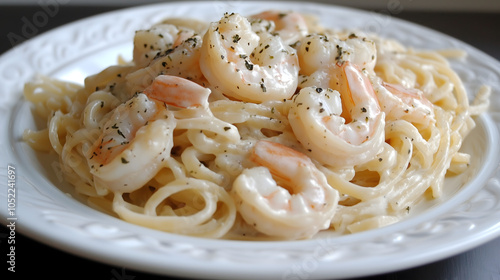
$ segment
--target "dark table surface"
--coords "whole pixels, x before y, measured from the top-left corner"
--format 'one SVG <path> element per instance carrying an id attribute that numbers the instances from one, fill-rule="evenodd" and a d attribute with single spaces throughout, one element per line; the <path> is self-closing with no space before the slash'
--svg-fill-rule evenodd
<path id="1" fill-rule="evenodd" d="M 36 278 L 63 279 L 108 279 L 112 280 L 153 279 L 168 279 L 170 278 L 145 273 L 118 266 L 110 266 L 72 255 L 33 240 L 18 233 L 16 237 L 16 274 L 7 273 L 6 252 L 7 228 L 2 224 L 0 234 L 0 259 L 2 263 L 0 273 L 2 279 L 17 279 L 18 277 L 31 275 L 34 271 Z M 397 279 L 410 279 L 489 280 L 500 279 L 500 237 L 477 248 L 443 260 L 406 270 L 363 278 L 368 280 Z M 500 28 L 500 13 L 444 12 L 425 12 L 404 10 L 394 16 L 432 28 L 457 38 L 487 53 L 500 61 L 500 36 L 496 28 Z M 7 34 L 12 32 L 20 34 L 23 23 L 23 17 L 30 17 L 40 10 L 40 6 L 0 6 L 0 54 L 12 48 L 12 43 L 7 38 Z M 93 7 L 83 6 L 61 5 L 58 14 L 50 19 L 46 25 L 38 29 L 38 34 L 69 22 L 96 14 L 121 8 L 117 6 L 103 6 Z"/>

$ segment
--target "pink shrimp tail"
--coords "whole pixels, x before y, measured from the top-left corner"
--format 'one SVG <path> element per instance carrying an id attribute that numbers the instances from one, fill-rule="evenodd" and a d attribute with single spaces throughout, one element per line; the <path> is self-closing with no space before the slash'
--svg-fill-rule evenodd
<path id="1" fill-rule="evenodd" d="M 148 97 L 167 104 L 170 105 L 181 108 L 200 107 L 204 106 L 208 104 L 208 95 L 210 94 L 210 90 L 199 85 L 189 80 L 180 77 L 167 75 L 161 75 L 156 77 L 152 84 L 143 91 Z"/>

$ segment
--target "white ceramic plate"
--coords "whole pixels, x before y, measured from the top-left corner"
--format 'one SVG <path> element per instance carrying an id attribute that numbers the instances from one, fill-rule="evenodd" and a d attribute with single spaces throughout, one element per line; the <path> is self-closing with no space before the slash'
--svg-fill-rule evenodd
<path id="1" fill-rule="evenodd" d="M 67 252 L 112 265 L 153 273 L 201 278 L 205 277 L 226 278 L 271 278 L 293 279 L 316 278 L 341 278 L 370 275 L 398 270 L 428 263 L 468 250 L 500 235 L 500 174 L 498 168 L 499 154 L 498 150 L 500 117 L 500 62 L 459 41 L 434 31 L 386 16 L 339 7 L 306 3 L 203 1 L 195 4 L 187 2 L 145 6 L 108 13 L 76 22 L 43 34 L 16 47 L 0 57 L 0 144 L 0 167 L 1 171 L 0 212 L 3 220 L 14 217 L 19 232 Z M 461 48 L 469 53 L 468 59 L 452 62 L 470 93 L 475 92 L 482 83 L 493 86 L 492 106 L 489 113 L 477 119 L 477 127 L 462 147 L 474 156 L 470 171 L 457 179 L 447 181 L 448 191 L 445 197 L 428 210 L 400 223 L 384 228 L 342 237 L 322 237 L 314 240 L 286 242 L 246 242 L 211 240 L 174 235 L 136 226 L 95 211 L 71 196 L 72 188 L 59 177 L 57 160 L 50 156 L 34 153 L 20 138 L 25 128 L 35 126 L 39 120 L 33 119 L 29 105 L 21 99 L 23 84 L 39 73 L 81 83 L 84 77 L 115 63 L 117 56 L 131 57 L 133 33 L 136 29 L 148 27 L 166 17 L 187 15 L 207 20 L 216 20 L 225 12 L 238 12 L 247 15 L 271 8 L 296 10 L 317 14 L 325 26 L 354 27 L 398 39 L 407 45 L 419 48 Z M 14 165 L 16 174 L 16 199 L 14 216 L 9 216 L 7 201 L 7 168 Z"/>

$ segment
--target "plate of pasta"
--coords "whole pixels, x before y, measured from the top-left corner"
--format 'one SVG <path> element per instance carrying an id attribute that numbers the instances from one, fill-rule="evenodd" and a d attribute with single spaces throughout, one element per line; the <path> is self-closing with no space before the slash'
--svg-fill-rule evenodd
<path id="1" fill-rule="evenodd" d="M 50 31 L 15 47 L 0 57 L 0 84 L 5 97 L 0 101 L 2 119 L 1 154 L 4 182 L 14 170 L 16 182 L 3 187 L 2 198 L 15 188 L 17 204 L 1 206 L 2 217 L 15 218 L 22 233 L 73 254 L 103 262 L 157 274 L 204 278 L 346 278 L 388 272 L 428 263 L 468 250 L 500 235 L 499 133 L 500 107 L 498 99 L 500 80 L 500 62 L 462 42 L 429 29 L 386 16 L 336 6 L 296 2 L 206 1 L 193 3 L 183 2 L 140 6 L 90 17 Z"/>

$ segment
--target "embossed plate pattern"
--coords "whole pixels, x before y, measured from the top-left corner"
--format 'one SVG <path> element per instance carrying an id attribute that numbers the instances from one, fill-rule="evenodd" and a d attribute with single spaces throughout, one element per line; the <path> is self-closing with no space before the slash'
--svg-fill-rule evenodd
<path id="1" fill-rule="evenodd" d="M 0 88 L 2 95 L 0 102 L 0 179 L 0 211 L 4 222 L 9 215 L 6 204 L 7 190 L 7 166 L 16 166 L 16 216 L 18 231 L 40 241 L 74 254 L 105 263 L 153 273 L 194 277 L 232 278 L 236 277 L 297 279 L 312 278 L 340 278 L 370 275 L 412 267 L 435 261 L 468 250 L 500 235 L 500 199 L 498 133 L 500 122 L 500 63 L 487 55 L 457 40 L 425 28 L 386 16 L 333 6 L 291 2 L 260 2 L 203 1 L 195 4 L 187 2 L 145 6 L 122 10 L 92 17 L 50 31 L 17 46 L 0 57 Z M 482 83 L 493 86 L 493 97 L 489 113 L 477 119 L 478 126 L 464 145 L 464 149 L 471 153 L 474 159 L 469 172 L 464 176 L 446 183 L 460 186 L 447 193 L 446 198 L 425 211 L 397 224 L 384 228 L 342 237 L 322 236 L 314 240 L 285 242 L 245 242 L 201 239 L 169 234 L 132 225 L 99 212 L 84 205 L 60 177 L 58 165 L 53 156 L 34 153 L 20 138 L 25 128 L 36 126 L 40 121 L 33 118 L 29 106 L 22 99 L 22 85 L 39 73 L 81 83 L 84 77 L 115 63 L 118 55 L 131 58 L 133 31 L 148 26 L 166 17 L 187 15 L 207 20 L 216 20 L 225 12 L 239 12 L 245 15 L 272 8 L 297 10 L 317 14 L 325 26 L 352 27 L 394 38 L 416 48 L 460 48 L 470 53 L 467 59 L 450 62 L 463 79 L 471 97 Z"/>

